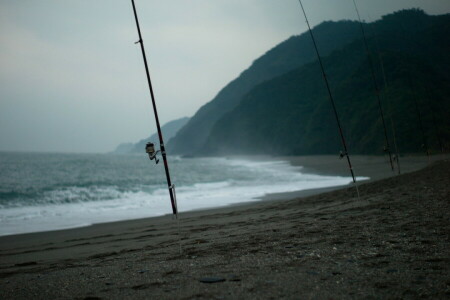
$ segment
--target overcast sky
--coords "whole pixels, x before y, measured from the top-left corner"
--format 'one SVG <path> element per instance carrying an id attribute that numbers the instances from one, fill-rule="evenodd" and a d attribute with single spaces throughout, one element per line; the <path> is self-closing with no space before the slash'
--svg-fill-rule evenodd
<path id="1" fill-rule="evenodd" d="M 138 39 L 130 0 L 0 0 L 0 151 L 111 152 L 120 142 L 135 142 L 156 132 L 139 44 L 134 44 Z M 258 57 L 277 44 L 293 35 L 298 35 L 307 29 L 297 0 L 136 0 L 161 123 L 185 116 L 192 116 L 201 106 L 209 101 L 230 81 L 235 78 Z M 420 7 L 430 14 L 450 13 L 450 0 L 358 0 L 362 18 L 374 20 L 385 14 L 404 8 Z M 324 20 L 356 19 L 352 0 L 303 0 L 311 25 L 316 25 Z"/>

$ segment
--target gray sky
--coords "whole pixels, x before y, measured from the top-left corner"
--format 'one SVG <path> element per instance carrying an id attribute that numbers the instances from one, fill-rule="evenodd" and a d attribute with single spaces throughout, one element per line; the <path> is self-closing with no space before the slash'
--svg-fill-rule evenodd
<path id="1" fill-rule="evenodd" d="M 108 152 L 121 142 L 135 142 L 155 132 L 154 120 L 139 46 L 134 44 L 138 39 L 130 0 L 0 0 L 0 151 Z M 140 20 L 161 123 L 185 116 L 191 116 L 204 104 L 212 99 L 220 89 L 251 65 L 252 61 L 283 40 L 306 31 L 306 26 L 297 0 L 135 0 Z M 377 19 L 382 15 L 404 8 L 418 7 L 430 14 L 450 13 L 450 0 L 359 0 L 358 3 L 363 19 Z M 312 25 L 328 20 L 356 19 L 351 0 L 303 0 Z"/>

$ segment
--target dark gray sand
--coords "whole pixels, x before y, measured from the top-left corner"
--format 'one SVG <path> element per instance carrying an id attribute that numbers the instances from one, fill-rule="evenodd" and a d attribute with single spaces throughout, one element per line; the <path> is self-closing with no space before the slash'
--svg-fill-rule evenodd
<path id="1" fill-rule="evenodd" d="M 450 299 L 450 160 L 446 159 L 413 173 L 360 184 L 361 198 L 357 199 L 354 187 L 345 188 L 312 196 L 282 201 L 269 201 L 220 209 L 182 214 L 180 222 L 181 245 L 176 222 L 168 216 L 164 217 L 104 224 L 69 230 L 0 237 L 0 299 L 269 299 L 412 298 Z"/>
<path id="2" fill-rule="evenodd" d="M 323 155 L 321 156 L 302 156 L 280 157 L 280 159 L 289 161 L 293 166 L 302 166 L 301 172 L 323 175 L 342 176 L 351 178 L 351 174 L 349 170 L 348 164 L 346 159 L 338 159 L 339 156 Z M 358 185 L 365 182 L 377 180 L 398 175 L 398 167 L 394 162 L 394 172 L 391 168 L 388 157 L 352 155 L 351 160 L 353 170 L 356 177 L 368 177 L 368 180 L 358 181 Z M 421 169 L 433 162 L 450 157 L 447 155 L 435 155 L 430 157 L 422 156 L 408 156 L 400 158 L 400 169 L 401 173 L 407 173 Z M 314 195 L 320 193 L 341 189 L 343 186 L 298 191 L 286 193 L 270 194 L 262 198 L 265 200 L 288 199 Z"/>

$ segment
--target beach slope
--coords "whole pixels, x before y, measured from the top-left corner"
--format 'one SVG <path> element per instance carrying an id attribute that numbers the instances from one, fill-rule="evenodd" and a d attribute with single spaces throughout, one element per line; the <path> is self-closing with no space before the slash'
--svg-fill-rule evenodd
<path id="1" fill-rule="evenodd" d="M 392 298 L 450 298 L 450 187 L 450 160 L 444 160 L 415 172 L 359 185 L 360 199 L 356 197 L 355 189 L 351 187 L 317 195 L 284 201 L 267 201 L 246 205 L 182 214 L 179 225 L 168 216 L 156 218 L 96 225 L 84 228 L 50 232 L 0 237 L 0 299 L 46 299 L 51 298 L 104 299 L 207 299 Z"/>

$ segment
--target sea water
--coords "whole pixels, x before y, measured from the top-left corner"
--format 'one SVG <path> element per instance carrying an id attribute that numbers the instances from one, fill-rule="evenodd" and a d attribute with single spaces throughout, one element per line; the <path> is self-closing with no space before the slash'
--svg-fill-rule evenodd
<path id="1" fill-rule="evenodd" d="M 23 153 L 0 153 L 0 235 L 4 235 L 78 227 L 98 223 L 164 215 L 172 213 L 163 163 L 156 164 L 144 155 Z M 351 182 L 351 177 L 323 176 L 302 173 L 301 167 L 291 166 L 288 162 L 279 160 L 224 158 L 192 158 L 168 157 L 172 180 L 176 187 L 178 207 L 180 212 L 192 210 L 224 206 L 236 203 L 255 201 L 264 194 L 295 191 L 299 190 L 344 185 Z"/>

